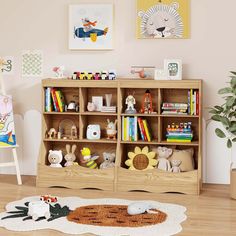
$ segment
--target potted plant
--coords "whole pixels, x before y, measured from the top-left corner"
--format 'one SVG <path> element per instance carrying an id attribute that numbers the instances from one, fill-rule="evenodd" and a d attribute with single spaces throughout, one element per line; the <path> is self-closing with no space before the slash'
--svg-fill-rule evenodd
<path id="1" fill-rule="evenodd" d="M 219 122 L 224 126 L 224 129 L 216 128 L 215 131 L 216 134 L 219 138 L 226 139 L 226 143 L 228 148 L 232 148 L 233 143 L 236 143 L 236 72 L 232 71 L 230 76 L 231 80 L 228 87 L 223 88 L 218 91 L 218 94 L 221 95 L 225 102 L 221 105 L 217 105 L 211 108 L 210 109 L 209 113 L 211 114 L 211 118 L 210 119 L 214 121 Z M 232 169 L 232 164 L 231 166 L 231 170 L 230 187 L 231 197 L 235 199 L 236 199 L 236 169 Z"/>

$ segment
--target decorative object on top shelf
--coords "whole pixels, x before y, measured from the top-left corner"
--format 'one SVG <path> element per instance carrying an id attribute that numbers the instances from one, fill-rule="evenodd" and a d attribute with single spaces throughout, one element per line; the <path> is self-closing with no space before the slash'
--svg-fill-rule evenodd
<path id="1" fill-rule="evenodd" d="M 73 120 L 69 119 L 66 119 L 62 120 L 59 124 L 59 131 L 61 135 L 62 140 L 63 139 L 67 139 L 72 140 L 78 139 L 77 133 L 77 128 Z"/>
<path id="2" fill-rule="evenodd" d="M 67 104 L 69 105 L 65 105 L 65 111 L 68 112 L 78 112 L 79 110 L 79 106 L 75 101 L 71 101 Z"/>
<path id="3" fill-rule="evenodd" d="M 114 168 L 115 166 L 115 160 L 116 156 L 115 153 L 113 153 L 103 152 L 103 157 L 104 161 L 100 164 L 99 168 L 101 169 Z"/>
<path id="4" fill-rule="evenodd" d="M 99 124 L 94 124 L 92 125 L 88 125 L 87 127 L 86 138 L 90 140 L 97 140 L 101 139 L 101 128 Z"/>
<path id="5" fill-rule="evenodd" d="M 141 148 L 136 146 L 134 150 L 134 152 L 128 152 L 128 157 L 129 159 L 125 161 L 125 163 L 129 168 L 127 169 L 134 170 L 142 170 L 142 171 L 150 169 L 154 169 L 154 168 L 157 164 L 157 160 L 153 158 L 157 157 L 156 156 L 156 153 L 151 151 L 150 153 L 149 150 L 148 146 L 145 146 L 142 150 Z"/>
<path id="6" fill-rule="evenodd" d="M 175 39 L 181 39 L 189 37 L 189 0 L 177 0 L 173 1 L 161 0 L 157 1 L 147 0 L 137 0 L 137 35 L 139 39 L 166 39 L 170 38 Z"/>
<path id="7" fill-rule="evenodd" d="M 113 47 L 113 4 L 79 4 L 75 5 L 70 5 L 69 8 L 69 49 L 76 50 L 111 50 Z"/>
<path id="8" fill-rule="evenodd" d="M 91 155 L 91 150 L 89 148 L 85 147 L 81 150 L 82 157 L 81 162 L 82 163 L 86 164 L 86 167 L 92 169 L 98 169 L 98 166 L 96 162 L 95 162 L 99 157 L 99 156 L 95 154 L 93 155 Z"/>
<path id="9" fill-rule="evenodd" d="M 136 101 L 134 97 L 134 92 L 133 95 L 129 94 L 126 99 L 125 102 L 126 106 L 127 104 L 127 109 L 125 111 L 126 114 L 136 114 L 137 112 L 135 108 L 134 107 L 135 103 L 136 105 Z"/>
<path id="10" fill-rule="evenodd" d="M 164 62 L 164 69 L 167 73 L 167 78 L 170 80 L 182 80 L 182 60 L 178 59 L 165 59 Z"/>
<path id="11" fill-rule="evenodd" d="M 150 91 L 151 90 L 146 90 L 146 91 L 143 98 L 142 103 L 142 107 L 140 111 L 140 113 L 148 114 L 152 114 L 154 112 L 153 108 L 152 97 Z"/>
<path id="12" fill-rule="evenodd" d="M 103 97 L 101 96 L 92 96 L 92 104 L 93 102 L 96 108 L 95 111 L 101 111 L 103 106 Z"/>
<path id="13" fill-rule="evenodd" d="M 55 128 L 49 128 L 51 129 L 47 132 L 46 133 L 46 138 L 52 139 L 56 139 L 57 137 L 57 132 Z"/>
<path id="14" fill-rule="evenodd" d="M 59 67 L 55 67 L 52 69 L 55 74 L 55 77 L 58 78 L 64 78 L 64 76 L 65 66 L 57 66 Z"/>
<path id="15" fill-rule="evenodd" d="M 116 140 L 117 130 L 116 126 L 118 121 L 116 118 L 115 122 L 113 122 L 108 119 L 107 118 L 107 123 L 108 123 L 106 128 L 107 138 L 107 139 L 111 139 Z"/>
<path id="16" fill-rule="evenodd" d="M 67 153 L 64 157 L 65 161 L 66 159 L 66 164 L 65 162 L 64 167 L 72 166 L 75 165 L 79 165 L 77 164 L 79 163 L 75 162 L 76 158 L 75 151 L 77 147 L 75 144 L 71 146 L 72 145 L 68 144 L 67 143 L 66 148 Z"/>
<path id="17" fill-rule="evenodd" d="M 96 105 L 92 102 L 88 102 L 87 106 L 87 110 L 90 112 L 92 112 L 96 111 Z"/>
<path id="18" fill-rule="evenodd" d="M 158 155 L 158 163 L 157 168 L 164 171 L 170 171 L 171 169 L 170 161 L 168 159 L 172 154 L 173 150 L 170 148 L 162 147 L 158 147 L 157 151 Z"/>
<path id="19" fill-rule="evenodd" d="M 137 78 L 143 79 L 148 78 L 148 79 L 152 79 L 154 78 L 154 74 L 155 68 L 154 66 L 131 66 L 131 74 L 135 76 L 135 75 L 139 76 Z"/>
<path id="20" fill-rule="evenodd" d="M 176 173 L 180 173 L 181 171 L 180 167 L 181 161 L 179 160 L 172 160 L 171 162 L 170 160 L 171 166 L 170 172 Z"/>
<path id="21" fill-rule="evenodd" d="M 73 80 L 116 80 L 116 71 L 114 70 L 110 70 L 108 71 L 104 71 L 98 72 L 92 73 L 94 72 L 88 72 L 88 73 L 84 71 L 78 72 L 74 72 L 71 78 Z"/>
<path id="22" fill-rule="evenodd" d="M 192 141 L 193 137 L 192 122 L 187 122 L 189 123 L 183 123 L 177 124 L 173 123 L 167 127 L 166 132 L 167 130 L 166 138 L 167 136 L 167 142 L 175 142 L 179 143 L 180 142 L 184 143 L 188 143 Z"/>
<path id="23" fill-rule="evenodd" d="M 167 80 L 168 79 L 167 76 L 167 71 L 163 69 L 155 69 L 154 75 L 154 79 L 157 80 Z"/>
<path id="24" fill-rule="evenodd" d="M 61 168 L 63 166 L 59 163 L 61 163 L 63 159 L 62 151 L 60 150 L 49 150 L 48 160 L 50 164 L 50 168 L 51 167 Z"/>

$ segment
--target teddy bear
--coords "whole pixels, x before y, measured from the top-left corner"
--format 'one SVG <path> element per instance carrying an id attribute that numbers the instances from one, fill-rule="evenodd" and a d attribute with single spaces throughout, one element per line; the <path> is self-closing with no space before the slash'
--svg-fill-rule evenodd
<path id="1" fill-rule="evenodd" d="M 59 168 L 57 167 L 61 168 L 63 166 L 59 163 L 61 163 L 63 159 L 62 151 L 60 150 L 56 151 L 58 150 L 49 150 L 48 160 L 50 164 L 50 167 L 55 167 Z"/>
<path id="2" fill-rule="evenodd" d="M 102 164 L 101 162 L 100 169 L 113 168 L 115 165 L 115 153 L 112 153 L 104 152 L 103 155 L 104 162 Z"/>
<path id="3" fill-rule="evenodd" d="M 164 147 L 158 147 L 157 151 L 158 153 L 158 163 L 157 168 L 161 170 L 168 171 L 170 171 L 171 167 L 170 165 L 170 161 L 168 159 L 172 154 L 172 149 Z"/>
<path id="4" fill-rule="evenodd" d="M 180 166 L 182 162 L 181 160 L 171 160 L 171 164 L 172 168 L 171 167 L 170 172 L 176 173 L 180 173 L 181 171 Z"/>

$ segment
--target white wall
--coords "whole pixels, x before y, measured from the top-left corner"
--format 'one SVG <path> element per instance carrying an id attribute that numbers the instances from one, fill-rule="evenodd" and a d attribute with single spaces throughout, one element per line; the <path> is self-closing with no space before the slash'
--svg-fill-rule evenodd
<path id="1" fill-rule="evenodd" d="M 214 0 L 191 0 L 191 38 L 184 40 L 136 40 L 135 35 L 135 0 L 95 0 L 91 2 L 115 2 L 115 47 L 113 51 L 93 52 L 69 51 L 67 35 L 68 29 L 68 4 L 83 2 L 78 0 L 7 0 L 0 0 L 0 55 L 10 55 L 15 56 L 17 63 L 16 72 L 14 76 L 5 77 L 5 82 L 8 93 L 13 94 L 15 112 L 23 117 L 27 111 L 41 109 L 40 87 L 41 79 L 31 78 L 20 78 L 20 59 L 21 51 L 25 49 L 41 49 L 44 53 L 44 77 L 50 76 L 52 66 L 64 64 L 69 73 L 78 70 L 96 70 L 116 68 L 120 76 L 125 76 L 129 71 L 131 65 L 154 65 L 162 68 L 164 58 L 182 58 L 184 63 L 184 77 L 190 79 L 199 78 L 204 80 L 204 108 L 221 101 L 216 94 L 218 89 L 224 86 L 227 81 L 228 71 L 235 69 L 235 50 L 236 32 L 233 28 L 233 24 L 236 20 L 235 10 L 236 6 L 236 0 L 228 0 L 224 3 L 227 10 L 223 10 L 222 3 Z M 224 144 L 214 137 L 214 129 L 210 127 L 207 131 L 208 150 L 205 180 L 212 182 L 228 182 L 227 161 L 228 152 L 224 148 Z M 32 163 L 27 161 L 24 164 L 28 174 Z M 224 164 L 222 178 L 215 175 Z M 204 110 L 204 119 L 208 118 L 207 110 Z M 25 146 L 24 152 L 31 155 Z M 226 162 L 220 160 L 223 154 Z"/>

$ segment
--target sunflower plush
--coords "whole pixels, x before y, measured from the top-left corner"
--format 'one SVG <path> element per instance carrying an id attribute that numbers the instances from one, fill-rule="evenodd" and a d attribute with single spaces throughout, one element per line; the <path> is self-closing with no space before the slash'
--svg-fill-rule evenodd
<path id="1" fill-rule="evenodd" d="M 154 168 L 157 164 L 157 160 L 155 159 L 156 153 L 151 151 L 150 153 L 149 150 L 148 146 L 146 146 L 142 149 L 139 147 L 135 147 L 134 152 L 129 152 L 128 155 L 128 161 L 127 159 L 125 163 L 129 168 L 127 169 L 134 170 L 143 170 L 154 169 Z"/>

